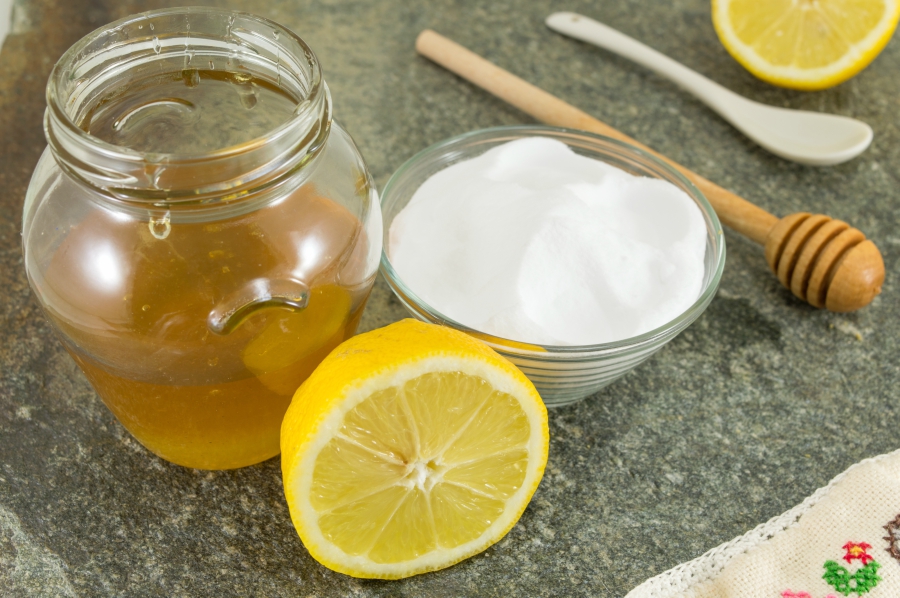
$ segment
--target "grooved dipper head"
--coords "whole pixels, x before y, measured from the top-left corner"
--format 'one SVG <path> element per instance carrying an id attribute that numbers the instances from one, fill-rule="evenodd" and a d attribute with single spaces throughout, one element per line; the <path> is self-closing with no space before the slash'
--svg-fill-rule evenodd
<path id="1" fill-rule="evenodd" d="M 769 232 L 765 245 L 766 260 L 779 279 L 794 295 L 816 307 L 838 312 L 854 311 L 868 305 L 881 290 L 885 274 L 883 259 L 877 247 L 858 230 L 841 221 L 822 215 L 815 215 L 803 212 L 783 217 Z"/>

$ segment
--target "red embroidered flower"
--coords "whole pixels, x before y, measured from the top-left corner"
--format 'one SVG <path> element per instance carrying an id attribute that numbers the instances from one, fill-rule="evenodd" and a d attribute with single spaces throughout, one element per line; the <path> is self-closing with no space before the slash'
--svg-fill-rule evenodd
<path id="1" fill-rule="evenodd" d="M 850 563 L 854 560 L 860 560 L 864 566 L 868 564 L 868 562 L 874 560 L 872 556 L 868 554 L 867 550 L 871 548 L 870 544 L 863 542 L 859 543 L 849 542 L 843 546 L 846 553 L 843 558 L 846 562 Z"/>

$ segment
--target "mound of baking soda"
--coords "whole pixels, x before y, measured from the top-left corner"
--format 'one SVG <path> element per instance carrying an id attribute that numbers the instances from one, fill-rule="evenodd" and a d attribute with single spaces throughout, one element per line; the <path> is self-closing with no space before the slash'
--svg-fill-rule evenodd
<path id="1" fill-rule="evenodd" d="M 542 345 L 585 345 L 612 342 L 649 332 L 677 317 L 694 303 L 703 289 L 706 228 L 700 208 L 684 191 L 664 180 L 635 176 L 613 166 L 575 153 L 561 141 L 536 137 L 517 140 L 495 147 L 476 158 L 454 164 L 430 177 L 391 223 L 388 248 L 390 260 L 401 280 L 426 303 L 444 315 L 468 327 L 502 338 Z"/>

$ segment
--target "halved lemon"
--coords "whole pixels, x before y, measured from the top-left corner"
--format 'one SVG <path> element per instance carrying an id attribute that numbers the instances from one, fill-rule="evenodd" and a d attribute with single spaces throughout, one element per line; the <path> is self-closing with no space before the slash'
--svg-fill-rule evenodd
<path id="1" fill-rule="evenodd" d="M 541 480 L 548 455 L 547 410 L 533 385 L 518 369 L 481 342 L 451 329 L 409 319 L 347 340 L 329 355 L 298 390 L 284 419 L 281 436 L 283 480 L 292 521 L 310 554 L 328 568 L 357 577 L 396 579 L 447 567 L 483 550 L 502 538 L 520 517 Z"/>
<path id="2" fill-rule="evenodd" d="M 900 0 L 712 0 L 712 19 L 719 38 L 729 53 L 755 76 L 772 84 L 795 89 L 808 90 L 824 89 L 845 81 L 867 66 L 880 52 L 891 38 L 900 17 Z"/>

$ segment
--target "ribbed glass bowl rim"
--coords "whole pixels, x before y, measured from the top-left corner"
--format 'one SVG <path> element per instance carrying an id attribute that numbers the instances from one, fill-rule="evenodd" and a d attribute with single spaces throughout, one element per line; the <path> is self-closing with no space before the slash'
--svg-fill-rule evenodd
<path id="1" fill-rule="evenodd" d="M 526 356 L 538 360 L 552 361 L 559 358 L 570 360 L 578 354 L 629 354 L 629 349 L 638 350 L 679 332 L 697 318 L 706 308 L 717 291 L 724 270 L 725 258 L 725 241 L 721 223 L 711 205 L 699 189 L 677 170 L 655 156 L 637 147 L 610 137 L 579 130 L 541 125 L 512 125 L 475 130 L 440 141 L 416 153 L 398 168 L 387 182 L 381 195 L 382 212 L 388 211 L 393 191 L 411 171 L 444 155 L 455 148 L 466 148 L 471 141 L 485 142 L 497 139 L 533 136 L 549 137 L 563 141 L 574 138 L 619 149 L 620 153 L 643 159 L 683 185 L 708 218 L 717 241 L 715 271 L 696 301 L 680 315 L 661 326 L 640 335 L 614 342 L 586 345 L 544 345 L 499 337 L 467 326 L 440 313 L 425 302 L 403 282 L 390 262 L 387 254 L 389 227 L 385 227 L 380 270 L 395 293 L 399 290 L 402 296 L 398 297 L 403 303 L 412 302 L 417 313 L 423 313 L 433 322 L 443 324 L 486 340 L 508 354 Z M 541 347 L 540 351 L 525 349 L 522 345 Z"/>

